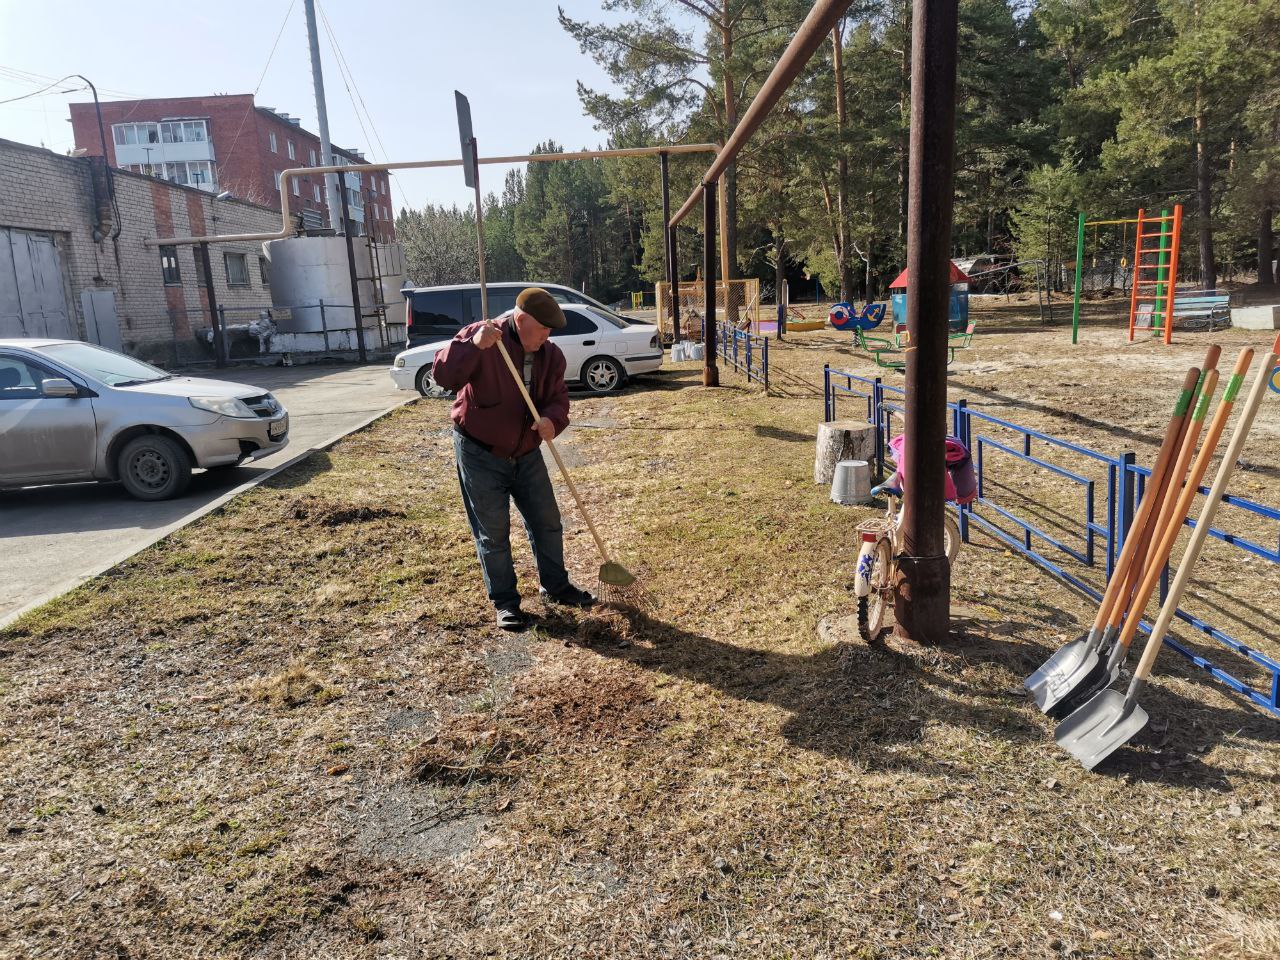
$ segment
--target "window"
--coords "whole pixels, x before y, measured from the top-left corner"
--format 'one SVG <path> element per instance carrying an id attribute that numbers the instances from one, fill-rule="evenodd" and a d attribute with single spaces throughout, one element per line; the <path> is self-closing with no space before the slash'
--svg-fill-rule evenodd
<path id="1" fill-rule="evenodd" d="M 380 186 L 382 195 L 385 196 L 387 193 L 387 181 L 385 175 L 380 181 Z"/>
<path id="2" fill-rule="evenodd" d="M 278 146 L 276 133 L 272 131 L 269 131 L 268 136 L 269 150 L 274 153 L 278 153 Z"/>
<path id="3" fill-rule="evenodd" d="M 167 143 L 194 143 L 207 141 L 207 129 L 205 120 L 186 120 L 182 121 L 165 121 L 158 124 L 160 138 L 160 142 Z"/>
<path id="4" fill-rule="evenodd" d="M 275 171 L 274 175 L 275 185 L 275 189 L 280 192 L 281 186 L 281 171 Z"/>
<path id="5" fill-rule="evenodd" d="M 415 292 L 411 294 L 411 321 L 410 336 L 419 339 L 441 339 L 453 336 L 464 323 L 462 314 L 463 306 L 462 292 L 458 289 L 445 291 Z"/>
<path id="6" fill-rule="evenodd" d="M 169 379 L 171 375 L 154 366 L 116 352 L 83 342 L 52 344 L 42 349 L 64 364 L 113 386 L 119 385 L 127 381 L 141 383 Z"/>
<path id="7" fill-rule="evenodd" d="M 270 286 L 270 262 L 264 255 L 258 258 L 261 284 L 265 288 Z"/>
<path id="8" fill-rule="evenodd" d="M 113 124 L 113 137 L 117 145 L 140 145 L 157 144 L 161 142 L 160 125 L 152 123 Z"/>
<path id="9" fill-rule="evenodd" d="M 309 154 L 309 165 L 313 167 L 317 165 L 317 158 L 316 153 L 314 149 L 310 149 Z"/>
<path id="10" fill-rule="evenodd" d="M 595 323 L 581 312 L 571 308 L 563 310 L 566 320 L 566 324 L 563 328 L 552 330 L 551 337 L 583 336 L 596 333 L 598 329 Z"/>
<path id="11" fill-rule="evenodd" d="M 286 145 L 288 158 L 292 160 L 296 158 L 295 142 L 291 140 L 287 140 Z"/>
<path id="12" fill-rule="evenodd" d="M 160 245 L 159 249 L 161 261 L 163 281 L 165 285 L 181 285 L 182 281 L 177 256 L 177 247 L 173 245 Z"/>
<path id="13" fill-rule="evenodd" d="M 231 287 L 247 287 L 250 283 L 246 255 L 242 253 L 229 253 L 224 253 L 224 260 L 227 284 Z"/>
<path id="14" fill-rule="evenodd" d="M 301 194 L 300 182 L 298 176 L 291 179 L 291 188 L 294 196 L 300 196 Z"/>
<path id="15" fill-rule="evenodd" d="M 313 184 L 313 194 L 315 203 L 320 203 L 322 199 L 322 192 L 319 184 Z"/>
<path id="16" fill-rule="evenodd" d="M 30 365 L 16 357 L 0 355 L 0 401 L 38 399 L 42 397 L 41 382 L 50 375 L 40 368 Z"/>

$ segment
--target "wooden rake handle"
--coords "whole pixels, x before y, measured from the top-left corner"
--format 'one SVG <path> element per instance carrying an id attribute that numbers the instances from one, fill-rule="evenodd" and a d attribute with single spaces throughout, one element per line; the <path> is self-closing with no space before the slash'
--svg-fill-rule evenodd
<path id="1" fill-rule="evenodd" d="M 547 444 L 584 520 L 593 536 L 601 556 L 605 563 L 611 562 L 607 548 L 585 507 L 581 497 L 553 441 L 547 440 Z M 501 338 L 496 345 L 524 400 L 536 423 L 541 417 Z"/>
<path id="2" fill-rule="evenodd" d="M 1172 463 L 1185 429 L 1189 407 L 1200 376 L 1200 370 L 1192 367 L 1187 373 L 1151 474 L 1151 483 L 1135 518 L 1109 581 L 1094 624 L 1095 632 L 1109 625 L 1118 625 L 1125 608 L 1125 603 L 1133 584 L 1132 574 L 1139 551 L 1145 551 L 1150 518 L 1162 494 Z"/>
<path id="3" fill-rule="evenodd" d="M 1220 465 L 1219 470 L 1188 544 L 1177 573 L 1144 649 L 1143 655 L 1134 676 L 1135 681 L 1144 680 L 1149 676 L 1160 651 L 1161 644 L 1176 612 L 1228 484 L 1234 473 L 1237 462 L 1250 433 L 1257 411 L 1268 388 L 1272 370 L 1280 359 L 1280 335 L 1267 354 L 1242 409 L 1234 432 Z"/>

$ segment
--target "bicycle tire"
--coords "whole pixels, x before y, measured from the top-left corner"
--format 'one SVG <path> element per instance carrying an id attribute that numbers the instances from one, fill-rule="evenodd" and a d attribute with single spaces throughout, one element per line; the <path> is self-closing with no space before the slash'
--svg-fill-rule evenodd
<path id="1" fill-rule="evenodd" d="M 858 598 L 857 617 L 859 632 L 865 642 L 870 643 L 875 641 L 883 630 L 885 617 L 893 598 L 888 594 L 891 589 L 892 555 L 888 539 L 884 538 L 876 544 L 875 558 L 871 574 L 871 591 L 868 596 Z"/>

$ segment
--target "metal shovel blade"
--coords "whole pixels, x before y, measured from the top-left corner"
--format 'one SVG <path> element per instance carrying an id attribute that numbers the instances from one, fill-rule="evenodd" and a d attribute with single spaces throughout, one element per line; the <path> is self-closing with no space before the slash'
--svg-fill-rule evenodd
<path id="1" fill-rule="evenodd" d="M 1092 648 L 1094 636 L 1092 632 L 1064 645 L 1058 650 L 1035 671 L 1024 680 L 1024 685 L 1040 705 L 1043 690 L 1058 676 L 1071 673 Z"/>
<path id="2" fill-rule="evenodd" d="M 1061 719 L 1072 713 L 1087 702 L 1096 694 L 1108 688 L 1120 676 L 1120 660 L 1110 664 L 1111 657 L 1104 661 L 1099 654 L 1097 666 L 1088 674 L 1081 677 L 1079 681 L 1059 699 L 1045 708 L 1044 713 L 1057 719 Z"/>
<path id="3" fill-rule="evenodd" d="M 1055 711 L 1059 712 L 1063 703 L 1082 689 L 1094 682 L 1103 667 L 1096 646 L 1072 656 L 1065 666 L 1070 669 L 1063 669 L 1050 674 L 1046 682 L 1032 692 L 1037 706 L 1046 714 L 1055 716 Z"/>
<path id="4" fill-rule="evenodd" d="M 1096 695 L 1060 723 L 1055 730 L 1055 740 L 1088 770 L 1092 770 L 1113 752 L 1128 741 L 1148 723 L 1148 716 L 1141 706 L 1118 691 L 1107 689 Z"/>

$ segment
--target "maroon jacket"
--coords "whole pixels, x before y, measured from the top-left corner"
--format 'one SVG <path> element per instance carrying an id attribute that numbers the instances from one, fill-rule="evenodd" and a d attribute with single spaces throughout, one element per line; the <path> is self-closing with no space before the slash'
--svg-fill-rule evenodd
<path id="1" fill-rule="evenodd" d="M 533 419 L 496 345 L 482 351 L 469 340 L 483 324 L 476 323 L 463 328 L 445 348 L 435 355 L 432 375 L 438 385 L 458 393 L 451 411 L 452 421 L 475 441 L 487 446 L 494 455 L 502 457 L 519 457 L 540 446 L 541 439 L 532 428 Z M 558 437 L 569 425 L 569 398 L 564 378 L 566 361 L 560 348 L 549 340 L 534 354 L 532 398 L 541 415 L 551 421 Z M 518 372 L 522 371 L 525 352 L 514 327 L 511 315 L 507 314 L 495 321 L 503 332 L 502 340 Z"/>

